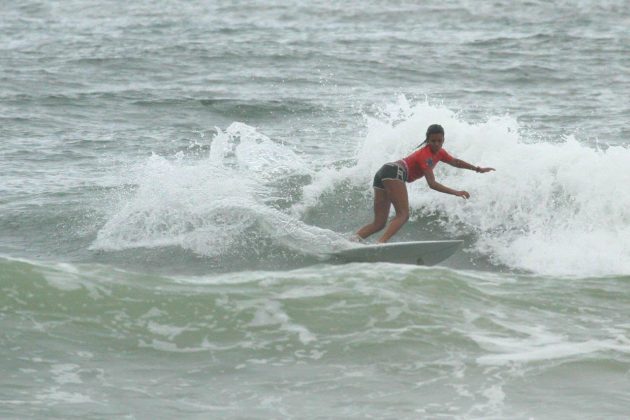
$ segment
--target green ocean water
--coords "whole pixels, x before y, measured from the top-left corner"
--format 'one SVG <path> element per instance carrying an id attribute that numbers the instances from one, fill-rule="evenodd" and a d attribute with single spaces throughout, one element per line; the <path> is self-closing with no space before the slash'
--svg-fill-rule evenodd
<path id="1" fill-rule="evenodd" d="M 630 350 L 625 313 L 618 310 L 628 306 L 627 277 L 590 278 L 561 281 L 555 278 L 504 275 L 385 264 L 358 264 L 313 267 L 287 271 L 249 271 L 212 276 L 172 277 L 133 273 L 98 265 L 33 264 L 22 261 L 2 260 L 3 381 L 3 417 L 107 417 L 168 418 L 187 415 L 194 418 L 309 417 L 543 417 L 624 417 L 629 397 L 625 391 Z"/>

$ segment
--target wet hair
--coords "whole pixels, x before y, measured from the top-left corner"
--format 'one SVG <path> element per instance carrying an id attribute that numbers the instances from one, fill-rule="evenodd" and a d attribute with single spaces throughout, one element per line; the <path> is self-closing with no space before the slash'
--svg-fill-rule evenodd
<path id="1" fill-rule="evenodd" d="M 427 144 L 430 135 L 433 134 L 440 133 L 444 136 L 444 130 L 442 126 L 438 124 L 432 124 L 427 128 L 425 140 L 417 147 L 419 148 L 426 144 Z"/>

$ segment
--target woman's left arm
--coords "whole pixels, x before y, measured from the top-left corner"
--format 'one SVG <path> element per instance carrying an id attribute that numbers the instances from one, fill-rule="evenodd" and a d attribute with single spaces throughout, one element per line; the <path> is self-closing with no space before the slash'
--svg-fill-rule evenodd
<path id="1" fill-rule="evenodd" d="M 475 171 L 479 173 L 484 173 L 492 171 L 496 171 L 495 170 L 494 168 L 486 167 L 475 166 L 460 159 L 456 158 L 455 158 L 450 161 L 445 161 L 445 163 L 458 168 L 466 169 Z"/>

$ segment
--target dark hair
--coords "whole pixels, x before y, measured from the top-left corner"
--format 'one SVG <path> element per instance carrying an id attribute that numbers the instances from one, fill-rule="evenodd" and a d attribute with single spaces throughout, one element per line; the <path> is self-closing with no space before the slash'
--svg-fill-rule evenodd
<path id="1" fill-rule="evenodd" d="M 427 128 L 425 140 L 417 147 L 419 148 L 426 144 L 428 141 L 429 137 L 431 134 L 440 133 L 444 135 L 444 130 L 442 126 L 438 124 L 432 124 Z"/>

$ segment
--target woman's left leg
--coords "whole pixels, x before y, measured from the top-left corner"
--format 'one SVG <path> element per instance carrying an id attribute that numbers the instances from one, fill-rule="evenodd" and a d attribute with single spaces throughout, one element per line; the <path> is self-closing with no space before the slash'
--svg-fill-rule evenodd
<path id="1" fill-rule="evenodd" d="M 388 219 L 391 203 L 385 190 L 378 188 L 374 188 L 374 218 L 373 222 L 366 225 L 357 231 L 356 235 L 363 239 L 384 228 Z"/>
<path id="2" fill-rule="evenodd" d="M 409 217 L 409 212 L 408 195 L 405 183 L 399 180 L 389 180 L 383 180 L 388 200 L 393 204 L 396 213 L 394 218 L 390 222 L 382 236 L 378 241 L 380 243 L 385 243 L 406 223 Z"/>

